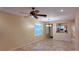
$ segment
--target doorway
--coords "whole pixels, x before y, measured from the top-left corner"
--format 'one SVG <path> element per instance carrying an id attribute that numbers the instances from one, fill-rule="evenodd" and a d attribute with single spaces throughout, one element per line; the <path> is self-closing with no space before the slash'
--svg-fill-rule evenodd
<path id="1" fill-rule="evenodd" d="M 47 38 L 53 38 L 53 24 L 46 24 L 46 34 Z"/>

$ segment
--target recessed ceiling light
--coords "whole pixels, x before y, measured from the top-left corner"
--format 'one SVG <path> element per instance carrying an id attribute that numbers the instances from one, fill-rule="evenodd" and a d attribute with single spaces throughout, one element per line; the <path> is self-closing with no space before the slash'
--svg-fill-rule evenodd
<path id="1" fill-rule="evenodd" d="M 65 10 L 61 9 L 60 12 L 63 12 Z"/>

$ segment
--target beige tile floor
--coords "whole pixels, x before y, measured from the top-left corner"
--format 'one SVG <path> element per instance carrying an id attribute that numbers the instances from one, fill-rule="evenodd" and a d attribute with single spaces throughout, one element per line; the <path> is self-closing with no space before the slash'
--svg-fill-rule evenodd
<path id="1" fill-rule="evenodd" d="M 75 49 L 74 50 L 74 46 L 73 42 L 65 41 L 59 40 L 47 39 L 48 40 L 41 41 L 34 43 L 30 44 L 27 48 L 27 45 L 21 48 L 16 49 L 16 51 L 74 51 Z"/>

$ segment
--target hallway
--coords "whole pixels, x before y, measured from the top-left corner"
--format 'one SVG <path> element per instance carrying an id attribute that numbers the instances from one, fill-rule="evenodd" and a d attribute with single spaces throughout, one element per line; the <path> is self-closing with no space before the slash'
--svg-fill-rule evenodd
<path id="1" fill-rule="evenodd" d="M 47 39 L 47 40 L 42 41 L 30 44 L 29 46 L 28 44 L 28 48 L 26 44 L 24 47 L 22 47 L 15 50 L 16 51 L 74 51 L 75 50 L 73 42 L 66 41 L 60 40 Z"/>

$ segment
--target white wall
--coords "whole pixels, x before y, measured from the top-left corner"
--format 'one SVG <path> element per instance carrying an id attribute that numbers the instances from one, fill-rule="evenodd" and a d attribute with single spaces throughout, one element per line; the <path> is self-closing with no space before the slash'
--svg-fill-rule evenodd
<path id="1" fill-rule="evenodd" d="M 75 20 L 75 40 L 74 38 L 75 49 L 79 51 L 79 14 L 77 14 Z"/>
<path id="2" fill-rule="evenodd" d="M 24 17 L 26 18 L 19 16 L 14 15 L 4 12 L 0 12 L 0 50 L 8 50 L 12 49 L 10 50 L 15 49 L 21 47 L 24 45 L 30 44 L 31 43 L 35 41 L 44 39 L 44 35 L 42 34 L 41 36 L 37 37 L 34 36 L 34 27 L 35 23 L 40 22 L 36 19 L 34 19 L 30 17 Z"/>

